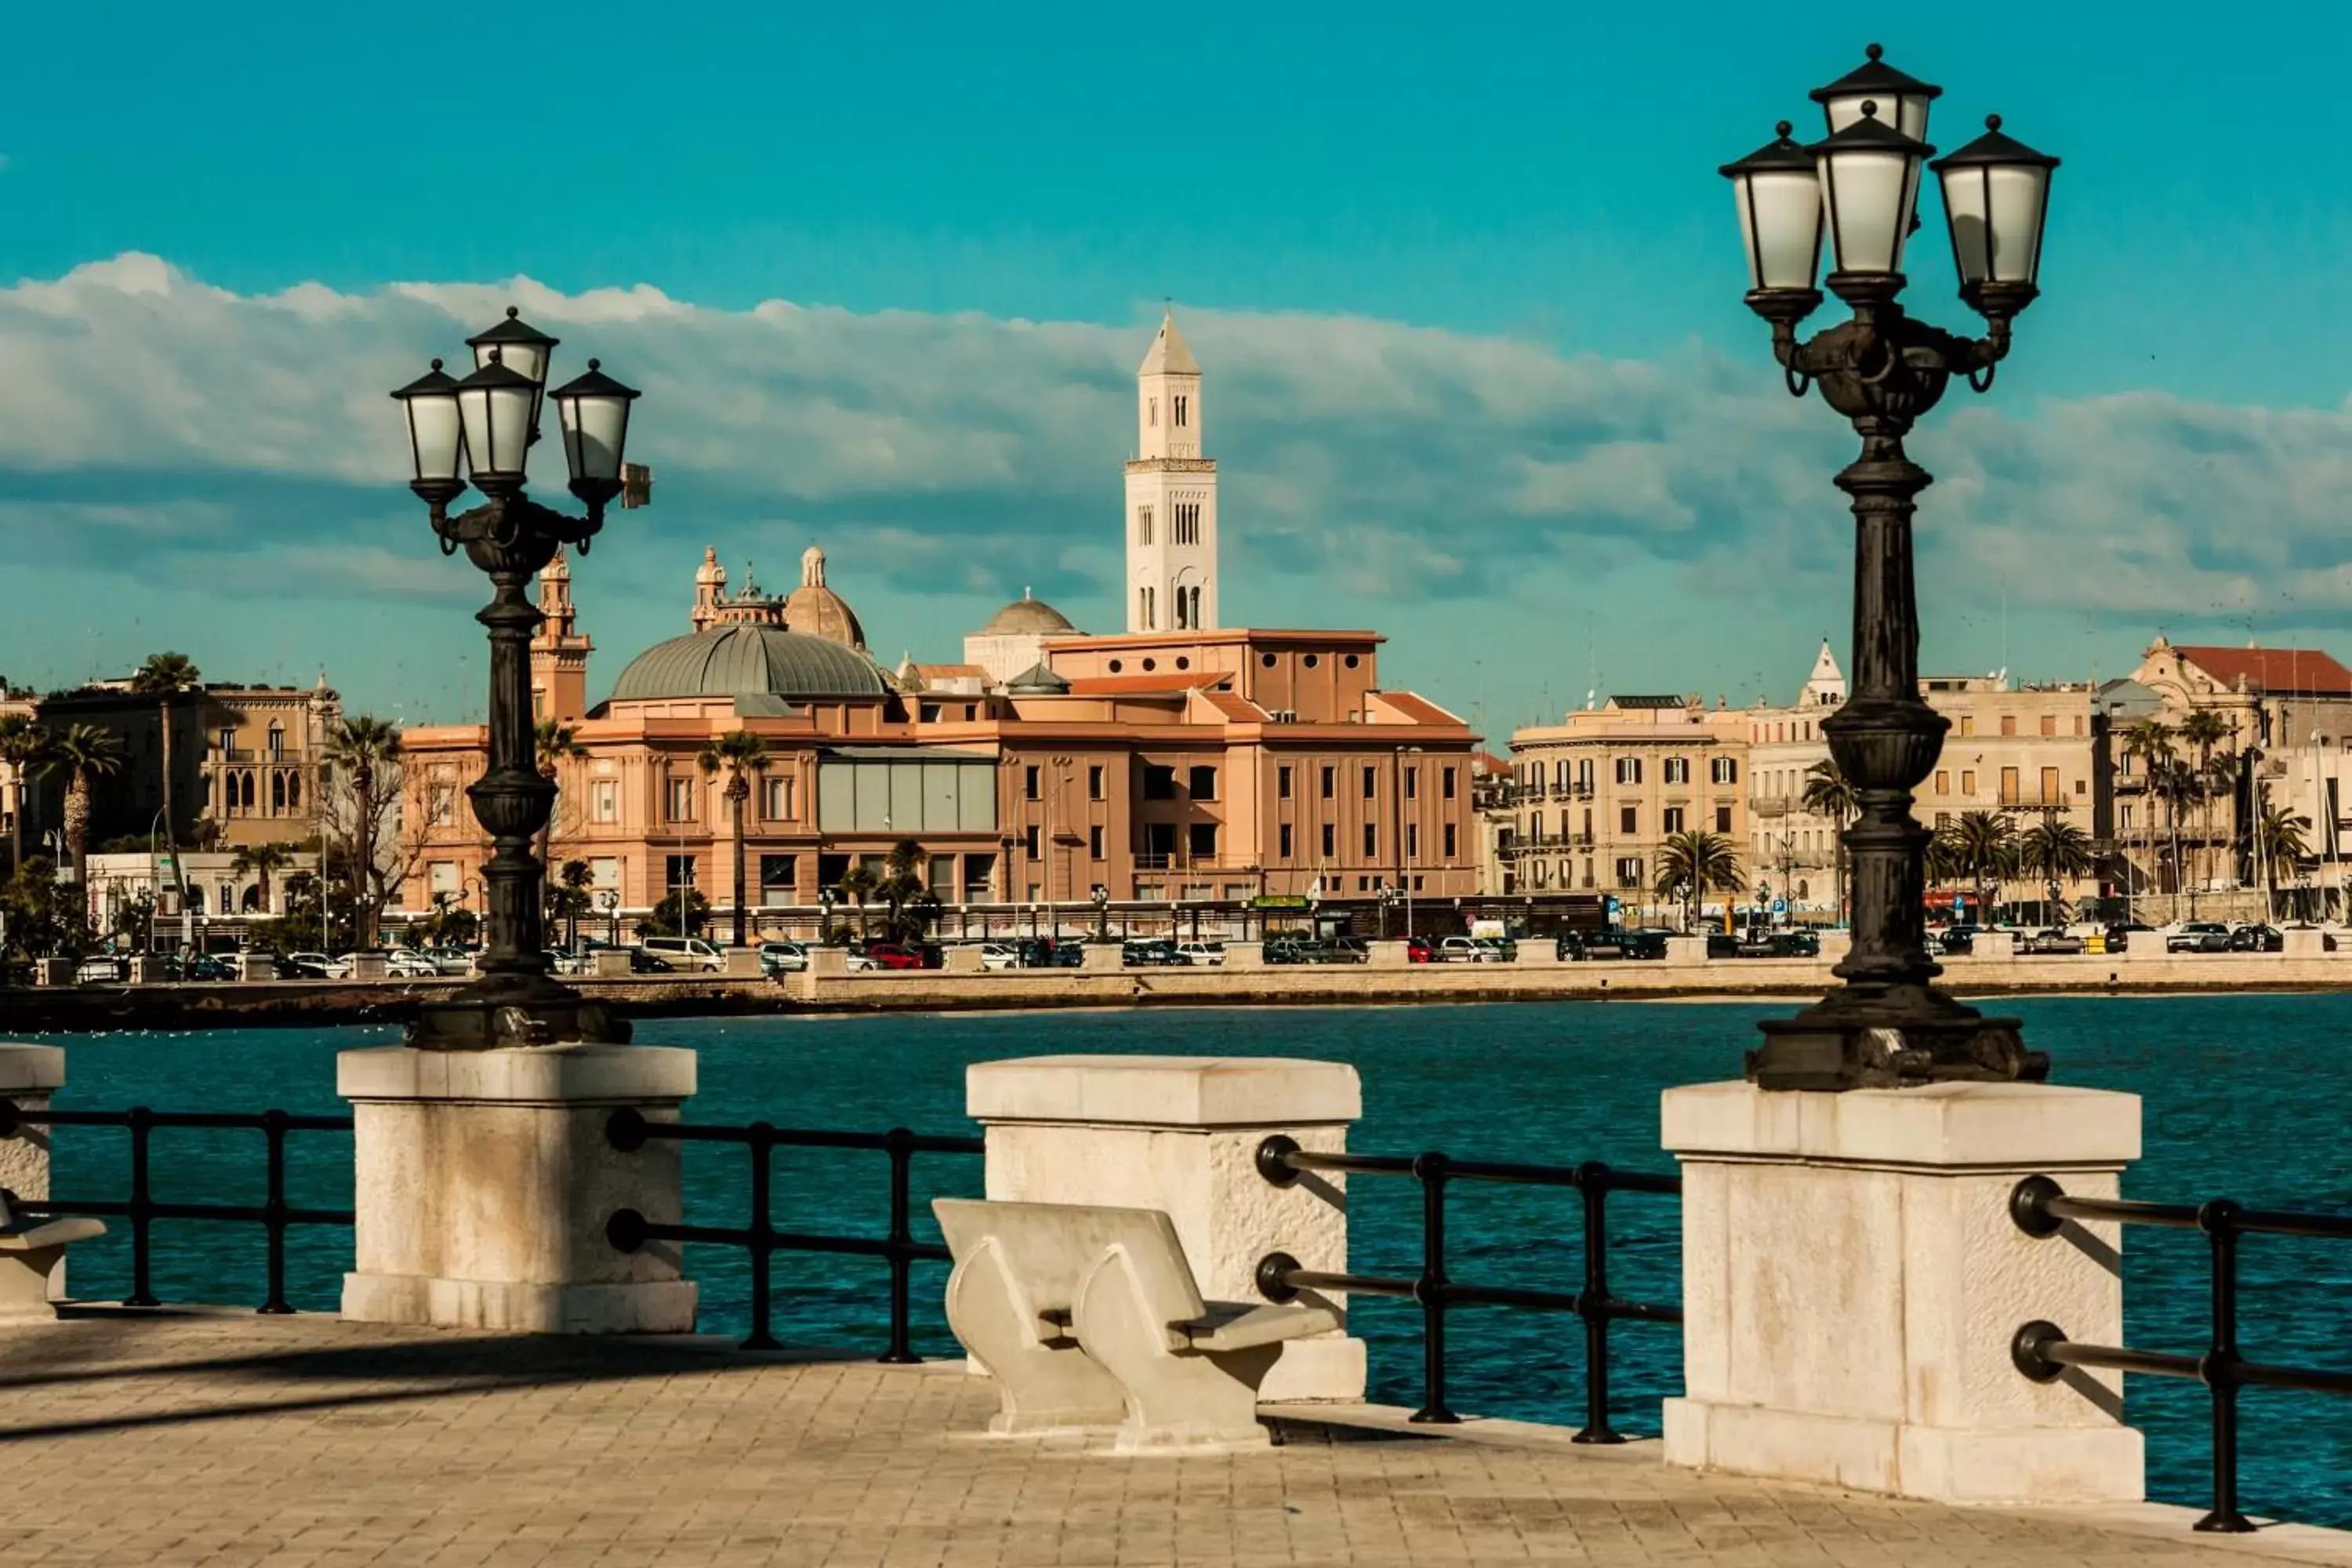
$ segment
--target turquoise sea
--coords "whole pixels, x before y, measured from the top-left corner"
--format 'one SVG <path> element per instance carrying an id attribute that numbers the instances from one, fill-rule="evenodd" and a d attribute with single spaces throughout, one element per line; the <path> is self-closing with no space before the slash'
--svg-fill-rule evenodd
<path id="1" fill-rule="evenodd" d="M 1734 1076 L 1762 1007 L 1724 1005 L 1562 1003 L 1365 1009 L 1161 1010 L 649 1022 L 640 1036 L 702 1052 L 693 1121 L 962 1133 L 962 1068 L 974 1059 L 1077 1052 L 1282 1055 L 1347 1060 L 1362 1073 L 1366 1110 L 1352 1148 L 1559 1163 L 1598 1158 L 1628 1169 L 1670 1169 L 1656 1145 L 1656 1095 L 1666 1086 Z M 2352 1090 L 2352 996 L 2050 999 L 2016 1005 L 2032 1043 L 2054 1054 L 2059 1079 L 2146 1096 L 2146 1158 L 2126 1178 L 2126 1194 L 2178 1202 L 2225 1195 L 2266 1207 L 2352 1208 L 2352 1168 L 2342 1130 Z M 350 1029 L 70 1037 L 68 1107 L 333 1110 L 332 1053 L 392 1038 L 388 1030 Z M 1465 1412 L 1575 1423 L 1580 1410 L 1580 1332 L 1565 1316 L 1468 1308 L 1452 1316 L 1452 1403 Z M 2352 1526 L 2352 1402 L 2252 1389 L 2245 1395 L 2243 1495 L 2249 1511 Z M 2352 1246 L 2256 1237 L 2246 1243 L 2242 1339 L 2250 1357 L 2287 1363 L 2352 1366 L 2344 1341 Z M 1450 1273 L 1465 1281 L 1576 1288 L 1578 1201 L 1570 1192 L 1463 1185 L 1450 1200 Z M 784 1340 L 877 1353 L 883 1342 L 878 1263 L 782 1254 L 777 1261 L 776 1333 Z M 2134 1226 L 2126 1241 L 2128 1340 L 2136 1346 L 2197 1352 L 2206 1330 L 2202 1237 Z M 887 1225 L 887 1161 L 879 1154 L 778 1152 L 774 1220 L 782 1228 L 882 1234 Z M 260 1232 L 158 1222 L 156 1287 L 165 1300 L 259 1301 Z M 2131 1379 L 2127 1412 L 2149 1432 L 2152 1495 L 2202 1506 L 2207 1484 L 2204 1390 L 2175 1380 Z M 156 1133 L 154 1192 L 165 1201 L 259 1201 L 259 1134 L 173 1131 Z M 1625 1194 L 1612 1199 L 1612 1285 L 1622 1296 L 1677 1299 L 1675 1201 Z M 1418 1194 L 1410 1181 L 1360 1178 L 1351 1187 L 1353 1267 L 1405 1275 L 1418 1268 Z M 1654 1433 L 1659 1397 L 1678 1388 L 1678 1331 L 1631 1322 L 1614 1330 L 1618 1426 Z M 1418 1311 L 1403 1302 L 1359 1300 L 1355 1321 L 1370 1344 L 1376 1398 L 1411 1405 L 1419 1395 Z M 68 1128 L 58 1134 L 58 1194 L 118 1197 L 127 1184 L 121 1132 Z M 742 1152 L 689 1145 L 688 1214 L 702 1223 L 741 1225 L 746 1184 Z M 289 1142 L 296 1202 L 348 1206 L 349 1139 L 310 1133 Z M 289 1271 L 298 1306 L 331 1310 L 349 1255 L 348 1231 L 297 1233 Z M 742 1258 L 730 1248 L 690 1251 L 710 1330 L 740 1331 L 748 1292 Z M 115 1298 L 128 1287 L 127 1243 L 119 1235 L 75 1255 L 77 1295 Z M 923 1155 L 915 1163 L 917 1200 L 979 1190 L 976 1158 Z M 921 1348 L 950 1349 L 936 1304 L 943 1266 L 917 1266 L 917 1312 Z"/>

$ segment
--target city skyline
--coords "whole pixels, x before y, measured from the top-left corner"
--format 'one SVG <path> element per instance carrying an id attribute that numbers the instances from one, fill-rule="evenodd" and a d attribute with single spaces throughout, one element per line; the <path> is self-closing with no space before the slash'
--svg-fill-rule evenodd
<path id="1" fill-rule="evenodd" d="M 1152 124 L 1182 196 L 1153 174 L 1106 174 L 1095 136 L 1125 103 L 1087 71 L 1143 45 L 1114 21 L 1037 53 L 945 30 L 904 59 L 907 121 L 817 139 L 775 190 L 741 178 L 743 151 L 699 163 L 730 135 L 775 149 L 872 74 L 808 69 L 830 43 L 856 59 L 854 21 L 799 32 L 782 67 L 810 96 L 792 108 L 728 99 L 683 129 L 657 112 L 745 67 L 677 39 L 642 58 L 596 184 L 609 201 L 566 205 L 555 182 L 518 181 L 515 225 L 426 223 L 386 183 L 442 169 L 457 133 L 430 113 L 413 139 L 367 118 L 402 100 L 401 49 L 358 61 L 305 138 L 256 142 L 286 110 L 160 153 L 143 107 L 113 122 L 37 83 L 0 175 L 12 222 L 0 289 L 0 547 L 44 588 L 0 632 L 0 672 L 41 689 L 119 672 L 168 646 L 224 678 L 310 683 L 321 665 L 355 706 L 421 721 L 479 713 L 478 648 L 462 619 L 478 587 L 438 555 L 404 495 L 392 386 L 506 303 L 644 387 L 637 452 L 656 468 L 655 506 L 618 519 L 576 578 L 583 616 L 613 647 L 642 647 L 674 620 L 704 545 L 780 580 L 807 543 L 823 544 L 886 660 L 950 657 L 947 637 L 1028 587 L 1093 628 L 1119 624 L 1117 459 L 1133 441 L 1127 377 L 1167 293 L 1222 384 L 1213 435 L 1225 474 L 1226 625 L 1369 625 L 1391 633 L 1392 678 L 1476 718 L 1490 738 L 1620 689 L 1782 700 L 1823 633 L 1843 652 L 1850 526 L 1826 478 L 1851 438 L 1783 395 L 1744 310 L 1728 193 L 1712 171 L 1856 58 L 1874 25 L 1836 6 L 1777 38 L 1769 72 L 1746 49 L 1676 45 L 1657 23 L 1583 20 L 1577 51 L 1544 53 L 1564 92 L 1530 101 L 1526 60 L 1465 62 L 1463 37 L 1430 40 L 1432 135 L 1406 147 L 1412 117 L 1360 100 L 1361 39 L 1264 33 L 1182 52 L 1186 81 L 1235 119 Z M 2076 680 L 2124 673 L 2151 637 L 2322 647 L 2352 617 L 2337 526 L 2352 491 L 2339 350 L 2352 329 L 2325 288 L 2343 220 L 2318 209 L 2317 148 L 2252 153 L 2239 82 L 2294 115 L 2317 60 L 2276 46 L 2294 7 L 2259 34 L 2207 26 L 2208 95 L 2153 109 L 2127 67 L 2163 49 L 2069 16 L 2029 53 L 1924 22 L 1885 38 L 1891 60 L 1952 86 L 1930 135 L 1952 147 L 1988 109 L 2063 154 L 2042 304 L 1994 401 L 1957 405 L 1914 443 L 1930 470 L 1920 535 L 1928 668 Z M 920 91 L 967 45 L 998 73 L 950 137 Z M 1702 111 L 1657 114 L 1639 58 L 1693 73 Z M 302 223 L 261 207 L 324 158 L 349 173 L 308 193 Z M 1922 309 L 1949 289 L 1949 258 L 1926 246 L 1914 268 Z M 1277 106 L 1252 91 L 1280 59 L 1299 64 L 1297 101 Z M 235 71 L 267 70 L 293 40 L 264 37 Z M 582 44 L 557 38 L 535 57 L 559 78 Z M 2116 68 L 2085 82 L 2077 30 Z M 186 60 L 215 59 L 226 43 L 188 35 Z M 2258 294 L 2264 310 L 2221 314 L 2230 291 Z M 155 191 L 165 177 L 205 190 L 201 205 Z M 1057 69 L 1060 98 L 1024 96 Z"/>

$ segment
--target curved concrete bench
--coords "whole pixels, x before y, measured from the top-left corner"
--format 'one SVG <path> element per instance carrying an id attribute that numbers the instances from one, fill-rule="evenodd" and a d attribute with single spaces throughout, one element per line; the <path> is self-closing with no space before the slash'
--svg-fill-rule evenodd
<path id="1" fill-rule="evenodd" d="M 38 1222 L 16 1215 L 11 1205 L 14 1194 L 0 1190 L 0 1322 L 14 1321 L 41 1321 L 55 1318 L 54 1300 L 63 1295 L 63 1260 L 67 1245 L 105 1234 L 106 1226 L 95 1218 L 64 1217 Z"/>
<path id="2" fill-rule="evenodd" d="M 1120 1423 L 1116 1446 L 1120 1452 L 1185 1448 L 1265 1447 L 1270 1438 L 1255 1418 L 1257 1392 L 1286 1341 L 1336 1330 L 1342 1321 L 1335 1310 L 1316 1304 L 1204 1302 L 1170 1216 L 1158 1210 L 941 1199 L 933 1204 L 957 1264 L 949 1286 L 948 1317 L 961 1342 L 999 1380 L 1003 1407 L 990 1429 L 1004 1434 Z"/>

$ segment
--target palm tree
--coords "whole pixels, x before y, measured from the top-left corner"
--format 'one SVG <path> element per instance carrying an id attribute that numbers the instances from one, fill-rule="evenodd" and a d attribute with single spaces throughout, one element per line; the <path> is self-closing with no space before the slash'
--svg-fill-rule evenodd
<path id="1" fill-rule="evenodd" d="M 2255 855 L 2264 878 L 2266 918 L 2275 920 L 2275 892 L 2280 875 L 2299 876 L 2302 861 L 2309 853 L 2304 835 L 2311 826 L 2309 819 L 2264 797 L 2261 803 L 2255 824 Z"/>
<path id="2" fill-rule="evenodd" d="M 27 793 L 24 778 L 47 748 L 50 734 L 30 718 L 20 713 L 0 717 L 0 762 L 9 764 L 14 776 L 14 800 L 9 802 L 11 826 L 11 872 L 24 866 L 23 832 Z"/>
<path id="3" fill-rule="evenodd" d="M 374 946 L 384 896 L 376 836 L 385 818 L 377 795 L 380 774 L 399 763 L 403 735 L 397 724 L 362 713 L 341 721 L 327 734 L 323 760 L 328 769 L 348 771 L 353 816 L 352 864 L 356 868 L 357 903 L 360 913 L 354 944 L 366 949 Z"/>
<path id="4" fill-rule="evenodd" d="M 2090 873 L 2097 859 L 2088 833 L 2056 811 L 2046 811 L 2039 822 L 2020 838 L 2017 848 L 2018 862 L 2024 870 L 2052 883 L 2070 882 Z"/>
<path id="5" fill-rule="evenodd" d="M 2150 789 L 2165 800 L 2170 860 L 2173 868 L 2175 914 L 2182 887 L 2186 883 L 2191 919 L 2196 915 L 2196 878 L 2185 876 L 2180 837 L 2180 816 L 2183 806 L 2204 796 L 2204 783 L 2192 764 L 2176 758 L 2164 762 L 2150 778 Z"/>
<path id="6" fill-rule="evenodd" d="M 158 697 L 162 782 L 161 795 L 165 841 L 174 851 L 174 864 L 177 868 L 177 826 L 173 792 L 173 742 L 172 721 L 172 698 L 200 687 L 202 674 L 188 656 L 174 651 L 149 655 L 130 682 L 131 690 Z M 179 879 L 184 899 L 185 880 L 184 870 Z"/>
<path id="7" fill-rule="evenodd" d="M 881 886 L 881 879 L 868 865 L 862 862 L 845 870 L 837 886 L 840 893 L 853 900 L 857 909 L 860 940 L 864 940 L 867 932 L 866 919 L 866 901 Z"/>
<path id="8" fill-rule="evenodd" d="M 1801 803 L 1804 810 L 1813 815 L 1829 817 L 1833 823 L 1833 869 L 1837 918 L 1842 924 L 1845 918 L 1846 849 L 1843 835 L 1846 826 L 1861 811 L 1858 791 L 1832 757 L 1814 763 L 1806 772 Z"/>
<path id="9" fill-rule="evenodd" d="M 1660 896 L 1670 898 L 1679 893 L 1686 902 L 1685 931 L 1695 929 L 1704 893 L 1709 886 L 1734 892 L 1745 885 L 1732 839 L 1711 832 L 1687 830 L 1668 836 L 1661 847 L 1657 889 Z"/>
<path id="10" fill-rule="evenodd" d="M 572 859 L 565 862 L 552 886 L 552 895 L 550 900 L 552 911 L 565 922 L 565 944 L 568 952 L 578 948 L 578 922 L 580 915 L 590 908 L 590 891 L 594 882 L 593 868 L 586 860 Z"/>
<path id="11" fill-rule="evenodd" d="M 2201 820 L 2198 858 L 2203 867 L 2196 880 L 2200 882 L 2210 877 L 2212 816 L 2211 804 L 2216 780 L 2215 750 L 2233 735 L 2232 726 L 2214 709 L 2192 709 L 2175 731 L 2181 743 L 2195 748 L 2196 759 L 2193 775 L 2197 782 Z"/>
<path id="12" fill-rule="evenodd" d="M 910 904 L 920 908 L 929 897 L 929 889 L 921 872 L 929 858 L 921 844 L 909 837 L 897 841 L 885 861 L 885 874 L 875 891 L 887 905 L 887 931 L 894 940 L 909 940 L 919 935 L 925 921 L 919 918 L 909 923 L 905 912 Z"/>
<path id="13" fill-rule="evenodd" d="M 730 807 L 733 844 L 733 912 L 732 946 L 742 949 L 747 942 L 746 853 L 743 828 L 744 803 L 751 790 L 748 774 L 761 766 L 767 755 L 763 739 L 751 732 L 738 729 L 704 744 L 697 759 L 702 773 L 711 775 L 724 768 L 729 775 L 723 793 Z"/>
<path id="14" fill-rule="evenodd" d="M 271 875 L 290 864 L 293 858 L 292 846 L 283 842 L 266 842 L 239 847 L 232 857 L 231 870 L 235 875 L 256 874 L 259 906 L 265 914 L 271 908 Z"/>
<path id="15" fill-rule="evenodd" d="M 91 779 L 121 773 L 126 759 L 126 747 L 119 735 L 97 726 L 77 723 L 51 734 L 35 766 L 44 776 L 60 772 L 68 775 L 63 829 L 77 887 L 87 896 L 87 841 L 91 812 Z"/>
<path id="16" fill-rule="evenodd" d="M 2017 863 L 2017 837 L 2014 821 L 2004 812 L 1977 810 L 1962 813 L 1951 826 L 1953 848 L 1957 858 L 1957 871 L 1973 880 L 1979 921 L 1990 926 L 1986 886 L 1989 880 L 2012 872 Z"/>
<path id="17" fill-rule="evenodd" d="M 1927 883 L 1932 888 L 1957 880 L 1963 873 L 1963 859 L 1955 827 L 1947 822 L 1932 833 L 1925 848 L 1924 859 Z"/>
<path id="18" fill-rule="evenodd" d="M 2141 775 L 2146 785 L 2144 796 L 2147 806 L 2143 825 L 2147 846 L 2147 860 L 2152 868 L 2157 862 L 2155 805 L 2158 794 L 2158 777 L 2175 759 L 2172 730 L 2159 720 L 2151 717 L 2133 726 L 2125 736 L 2123 752 L 2127 760 L 2137 759 L 2141 764 Z"/>
<path id="19" fill-rule="evenodd" d="M 542 719 L 534 727 L 534 749 L 538 771 L 552 784 L 558 781 L 560 764 L 562 761 L 583 759 L 590 753 L 578 742 L 574 727 Z M 541 831 L 538 855 L 543 870 L 550 863 L 555 818 L 554 797 L 551 797 L 549 817 Z"/>

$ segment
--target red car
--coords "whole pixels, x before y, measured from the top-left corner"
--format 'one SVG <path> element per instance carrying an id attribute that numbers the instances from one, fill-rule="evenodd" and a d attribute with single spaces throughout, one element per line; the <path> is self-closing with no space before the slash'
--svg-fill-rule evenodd
<path id="1" fill-rule="evenodd" d="M 1409 963 L 1424 963 L 1434 962 L 1434 947 L 1429 938 L 1416 935 L 1407 940 L 1407 955 Z"/>
<path id="2" fill-rule="evenodd" d="M 917 970 L 924 967 L 923 959 L 919 953 L 901 944 L 890 942 L 877 942 L 866 947 L 865 955 L 875 966 L 888 970 Z"/>

